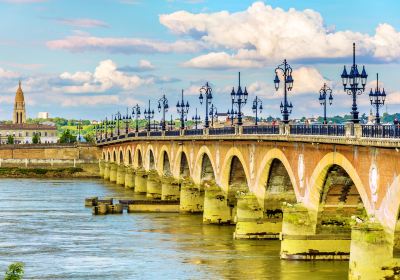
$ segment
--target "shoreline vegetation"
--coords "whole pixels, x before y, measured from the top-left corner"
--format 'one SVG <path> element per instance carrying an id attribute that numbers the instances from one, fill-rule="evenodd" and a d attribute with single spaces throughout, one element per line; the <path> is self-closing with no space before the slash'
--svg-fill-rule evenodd
<path id="1" fill-rule="evenodd" d="M 0 178 L 98 178 L 98 175 L 90 172 L 85 171 L 83 168 L 77 167 L 61 167 L 57 168 L 49 167 L 36 167 L 28 168 L 30 167 L 25 168 L 17 167 L 0 167 Z"/>

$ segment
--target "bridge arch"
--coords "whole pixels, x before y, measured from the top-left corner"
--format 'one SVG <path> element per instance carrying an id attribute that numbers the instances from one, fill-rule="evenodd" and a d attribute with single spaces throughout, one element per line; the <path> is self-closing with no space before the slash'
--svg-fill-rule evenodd
<path id="1" fill-rule="evenodd" d="M 112 162 L 117 162 L 117 154 L 115 148 L 113 150 L 113 157 Z"/>
<path id="2" fill-rule="evenodd" d="M 166 175 L 172 175 L 172 168 L 170 160 L 170 153 L 167 145 L 163 145 L 159 151 L 158 156 L 157 165 L 157 169 L 159 173 L 159 174 Z"/>
<path id="3" fill-rule="evenodd" d="M 190 166 L 187 154 L 188 154 L 186 148 L 183 148 L 183 149 L 179 151 L 175 159 L 174 170 L 173 174 L 174 173 L 176 177 L 190 177 L 191 173 Z"/>
<path id="4" fill-rule="evenodd" d="M 107 152 L 107 161 L 110 162 L 111 160 L 111 155 L 109 149 Z"/>
<path id="5" fill-rule="evenodd" d="M 118 163 L 120 164 L 124 164 L 124 152 L 122 148 L 120 148 L 119 151 L 119 159 L 118 157 L 119 161 Z"/>
<path id="6" fill-rule="evenodd" d="M 399 220 L 400 214 L 400 175 L 397 175 L 394 179 L 391 185 L 388 189 L 383 199 L 379 208 L 376 213 L 377 217 L 383 226 L 387 228 L 390 232 L 394 232 L 396 228 L 400 228 L 396 224 L 400 222 Z M 398 229 L 396 233 L 397 237 L 400 233 L 397 233 Z"/>
<path id="7" fill-rule="evenodd" d="M 240 182 L 246 185 L 246 191 L 249 191 L 250 179 L 248 169 L 243 155 L 237 147 L 233 147 L 229 149 L 225 156 L 222 166 L 221 179 L 220 177 L 221 186 L 226 192 L 230 192 L 230 187 Z"/>
<path id="8" fill-rule="evenodd" d="M 344 170 L 348 175 L 354 184 L 360 196 L 365 209 L 368 215 L 372 214 L 372 210 L 370 200 L 365 187 L 362 182 L 361 179 L 352 163 L 343 155 L 337 152 L 332 152 L 327 154 L 319 161 L 314 170 L 310 178 L 310 184 L 309 184 L 305 194 L 304 200 L 303 200 L 306 207 L 313 210 L 318 211 L 319 206 L 322 192 L 329 170 L 334 166 L 338 166 Z"/>
<path id="9" fill-rule="evenodd" d="M 143 148 L 140 144 L 136 146 L 134 156 L 134 167 L 139 169 L 140 168 L 144 168 L 143 161 Z"/>
<path id="10" fill-rule="evenodd" d="M 262 159 L 256 179 L 255 189 L 252 190 L 260 200 L 264 199 L 266 192 L 266 185 L 269 180 L 271 168 L 274 161 L 278 160 L 284 167 L 288 175 L 296 197 L 297 201 L 300 201 L 300 195 L 294 173 L 290 164 L 285 154 L 281 150 L 277 148 L 273 148 L 266 153 Z M 261 203 L 264 204 L 264 202 Z"/>
<path id="11" fill-rule="evenodd" d="M 202 146 L 198 151 L 194 167 L 193 176 L 194 174 L 193 179 L 195 183 L 199 184 L 204 180 L 216 180 L 217 177 L 214 160 L 210 151 L 206 146 Z"/>
<path id="12" fill-rule="evenodd" d="M 106 153 L 103 149 L 102 155 L 102 159 L 106 161 L 107 160 L 106 157 Z"/>
<path id="13" fill-rule="evenodd" d="M 147 165 L 147 169 L 149 170 L 156 169 L 157 166 L 156 166 L 154 150 L 152 146 L 153 145 L 148 145 L 146 155 Z"/>
<path id="14" fill-rule="evenodd" d="M 129 145 L 126 149 L 125 164 L 131 166 L 133 162 L 132 151 L 131 147 Z"/>

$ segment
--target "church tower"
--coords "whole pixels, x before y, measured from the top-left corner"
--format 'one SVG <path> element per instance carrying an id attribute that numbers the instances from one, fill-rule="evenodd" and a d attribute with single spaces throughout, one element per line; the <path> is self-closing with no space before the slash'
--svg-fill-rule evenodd
<path id="1" fill-rule="evenodd" d="M 22 124 L 26 122 L 26 112 L 25 107 L 24 94 L 21 87 L 21 81 L 19 81 L 19 86 L 16 92 L 14 109 L 13 116 L 13 123 L 16 124 Z"/>

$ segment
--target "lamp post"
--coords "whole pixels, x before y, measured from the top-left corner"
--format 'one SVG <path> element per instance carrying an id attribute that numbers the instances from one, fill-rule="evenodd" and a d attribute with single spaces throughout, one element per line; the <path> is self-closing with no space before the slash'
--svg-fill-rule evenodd
<path id="1" fill-rule="evenodd" d="M 150 99 L 148 103 L 148 108 L 144 110 L 144 116 L 148 123 L 148 125 L 147 130 L 150 131 L 151 129 L 151 119 L 155 118 L 154 117 L 154 110 L 151 110 L 150 103 Z"/>
<path id="2" fill-rule="evenodd" d="M 171 113 L 170 120 L 168 123 L 170 132 L 171 131 L 172 131 L 175 125 L 175 122 L 173 121 L 173 117 Z"/>
<path id="3" fill-rule="evenodd" d="M 259 96 L 256 96 L 253 102 L 253 106 L 252 107 L 253 113 L 255 113 L 255 124 L 257 127 L 258 123 L 258 112 L 261 113 L 263 108 L 262 103 L 262 101 L 257 97 Z"/>
<path id="4" fill-rule="evenodd" d="M 195 116 L 192 117 L 192 119 L 195 123 L 195 128 L 197 131 L 198 127 L 198 123 L 199 123 L 201 119 L 200 115 L 197 114 L 197 108 L 195 110 L 196 112 Z"/>
<path id="5" fill-rule="evenodd" d="M 232 127 L 234 123 L 234 119 L 237 115 L 237 111 L 233 109 L 233 101 L 232 103 L 232 107 L 230 111 L 229 108 L 227 112 L 228 120 L 232 121 L 231 122 Z"/>
<path id="6" fill-rule="evenodd" d="M 358 116 L 359 112 L 357 110 L 357 96 L 362 94 L 365 90 L 365 87 L 367 80 L 368 75 L 367 74 L 364 65 L 361 74 L 359 73 L 357 64 L 355 62 L 355 43 L 353 43 L 353 64 L 351 67 L 350 73 L 348 74 L 345 65 L 341 76 L 344 90 L 347 94 L 352 96 L 352 112 L 351 110 L 352 118 L 352 123 L 359 123 L 359 120 Z"/>
<path id="7" fill-rule="evenodd" d="M 185 129 L 185 119 L 187 116 L 189 109 L 190 106 L 187 100 L 186 105 L 184 101 L 184 96 L 183 94 L 184 92 L 182 88 L 181 101 L 179 102 L 178 100 L 177 106 L 176 104 L 178 114 L 180 114 L 180 127 L 181 129 Z"/>
<path id="8" fill-rule="evenodd" d="M 112 115 L 110 122 L 109 120 L 110 133 L 110 137 L 113 138 L 115 124 L 114 126 L 114 115 Z"/>
<path id="9" fill-rule="evenodd" d="M 135 117 L 135 123 L 136 121 L 135 130 L 137 133 L 139 129 L 139 120 L 140 114 L 141 114 L 139 105 L 138 104 L 133 107 L 132 108 L 132 116 Z"/>
<path id="10" fill-rule="evenodd" d="M 326 108 L 327 104 L 327 96 L 329 100 L 329 105 L 332 105 L 333 98 L 332 93 L 332 89 L 327 86 L 325 82 L 323 86 L 320 90 L 319 93 L 319 99 L 320 105 L 322 105 L 324 109 L 324 119 L 323 124 L 327 124 Z M 329 98 L 328 96 L 329 94 Z"/>
<path id="11" fill-rule="evenodd" d="M 213 103 L 210 108 L 209 117 L 210 115 L 211 121 L 211 126 L 214 127 L 214 118 L 217 117 L 217 109 L 215 105 Z"/>
<path id="12" fill-rule="evenodd" d="M 205 97 L 205 105 L 206 109 L 205 118 L 205 122 L 204 127 L 207 128 L 209 127 L 209 123 L 208 114 L 209 114 L 208 110 L 208 106 L 211 105 L 212 97 L 213 99 L 212 93 L 212 89 L 207 81 L 206 85 L 202 86 L 200 89 L 200 93 L 199 98 L 201 106 L 203 104 L 203 100 Z"/>
<path id="13" fill-rule="evenodd" d="M 80 142 L 81 138 L 81 131 L 82 129 L 81 120 L 77 122 L 77 126 L 76 127 L 78 131 L 78 142 Z"/>
<path id="14" fill-rule="evenodd" d="M 121 135 L 120 134 L 120 121 L 122 120 L 122 116 L 120 112 L 118 111 L 116 115 L 115 116 L 114 121 L 116 122 L 117 126 L 117 136 Z"/>
<path id="15" fill-rule="evenodd" d="M 379 87 L 379 81 L 378 72 L 376 75 L 377 79 L 377 83 L 376 88 L 374 93 L 371 87 L 371 89 L 369 95 L 371 105 L 375 106 L 376 112 L 375 120 L 375 124 L 378 125 L 380 124 L 380 120 L 379 107 L 383 106 L 385 104 L 386 94 L 384 89 L 383 87 L 382 92 Z"/>
<path id="16" fill-rule="evenodd" d="M 126 115 L 122 117 L 124 124 L 125 122 L 125 134 L 128 134 L 129 130 L 129 124 L 131 120 L 131 117 L 129 113 L 129 108 L 127 107 L 126 111 Z"/>
<path id="17" fill-rule="evenodd" d="M 162 109 L 163 114 L 162 121 L 161 120 L 161 125 L 162 131 L 165 131 L 166 128 L 165 123 L 165 114 L 168 110 L 169 107 L 167 97 L 166 99 L 165 95 L 164 93 L 163 97 L 158 100 L 158 110 L 160 113 Z"/>
<path id="18" fill-rule="evenodd" d="M 243 92 L 241 86 L 241 76 L 239 71 L 238 78 L 238 87 L 236 92 L 233 86 L 231 94 L 232 107 L 231 114 L 232 117 L 231 120 L 233 126 L 233 117 L 235 114 L 237 118 L 237 122 L 238 126 L 243 124 L 242 119 L 243 115 L 242 112 L 242 108 L 247 102 L 248 95 L 246 86 Z M 234 114 L 233 109 L 234 104 L 235 105 L 236 105 L 238 109 L 237 113 Z"/>
<path id="19" fill-rule="evenodd" d="M 289 115 L 291 114 L 293 107 L 292 103 L 288 101 L 287 95 L 289 90 L 290 91 L 291 91 L 293 87 L 293 83 L 292 70 L 291 66 L 287 63 L 286 59 L 284 59 L 283 63 L 278 66 L 275 70 L 275 76 L 274 81 L 276 92 L 279 88 L 280 80 L 279 81 L 278 72 L 280 71 L 282 72 L 284 80 L 284 98 L 283 103 L 281 102 L 280 106 L 280 110 L 283 117 L 283 123 L 288 124 L 289 122 Z"/>
<path id="20" fill-rule="evenodd" d="M 106 142 L 108 138 L 108 137 L 107 133 L 108 135 L 108 121 L 106 116 L 104 123 L 105 135 Z"/>

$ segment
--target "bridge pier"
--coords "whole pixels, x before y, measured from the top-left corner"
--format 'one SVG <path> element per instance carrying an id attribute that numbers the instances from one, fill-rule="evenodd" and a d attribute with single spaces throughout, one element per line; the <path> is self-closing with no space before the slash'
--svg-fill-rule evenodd
<path id="1" fill-rule="evenodd" d="M 117 167 L 117 178 L 116 183 L 119 185 L 125 185 L 125 168 L 124 164 L 118 164 Z"/>
<path id="2" fill-rule="evenodd" d="M 180 201 L 180 212 L 185 213 L 202 213 L 204 208 L 204 191 L 202 191 L 200 186 L 196 186 L 193 181 L 190 180 L 190 179 L 186 179 L 181 182 Z"/>
<path id="3" fill-rule="evenodd" d="M 285 206 L 283 209 L 283 217 L 281 241 L 281 259 L 296 260 L 315 260 L 319 259 L 324 260 L 348 260 L 350 253 L 350 244 L 351 238 L 349 234 L 337 232 L 337 233 L 332 232 L 331 234 L 316 234 L 317 217 L 317 213 L 309 210 L 300 204 L 297 204 L 293 206 Z"/>
<path id="4" fill-rule="evenodd" d="M 117 164 L 115 162 L 111 162 L 110 165 L 110 176 L 109 178 L 111 182 L 116 182 L 117 178 Z"/>
<path id="5" fill-rule="evenodd" d="M 278 224 L 269 222 L 263 217 L 263 210 L 258 201 L 257 197 L 253 193 L 248 193 L 238 197 L 237 203 L 236 226 L 234 234 L 234 239 L 271 239 L 278 238 L 281 227 L 281 223 Z"/>
<path id="6" fill-rule="evenodd" d="M 180 198 L 180 190 L 179 181 L 176 179 L 170 176 L 165 176 L 161 178 L 162 183 L 161 196 L 161 200 L 179 200 Z"/>
<path id="7" fill-rule="evenodd" d="M 104 160 L 99 160 L 99 176 L 103 178 L 104 178 L 104 174 L 105 164 Z"/>
<path id="8" fill-rule="evenodd" d="M 125 169 L 125 175 L 124 184 L 125 188 L 134 188 L 135 186 L 135 171 L 132 167 L 128 166 Z"/>
<path id="9" fill-rule="evenodd" d="M 151 170 L 148 172 L 147 183 L 147 192 L 146 196 L 147 198 L 156 199 L 161 199 L 162 189 L 160 177 L 157 172 L 156 170 Z"/>
<path id="10" fill-rule="evenodd" d="M 227 199 L 226 195 L 220 187 L 214 183 L 207 182 L 205 185 L 204 207 L 203 216 L 203 222 L 210 224 L 227 224 L 231 223 L 232 219 L 232 210 L 227 203 Z"/>
<path id="11" fill-rule="evenodd" d="M 103 176 L 104 180 L 109 180 L 110 178 L 110 164 L 109 162 L 105 162 L 104 165 L 104 172 Z"/>
<path id="12" fill-rule="evenodd" d="M 350 253 L 349 276 L 349 280 L 368 279 L 397 279 L 395 275 L 395 271 L 398 272 L 400 262 L 393 259 L 393 235 L 386 232 L 380 224 L 372 222 L 366 222 L 353 226 L 351 234 L 351 248 Z"/>
<path id="13" fill-rule="evenodd" d="M 133 190 L 137 193 L 144 194 L 146 194 L 147 190 L 147 178 L 148 176 L 145 170 L 143 169 L 138 169 L 137 171 L 136 169 L 135 180 L 135 190 Z"/>

